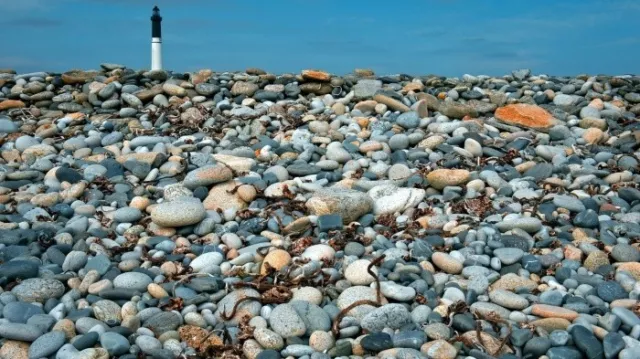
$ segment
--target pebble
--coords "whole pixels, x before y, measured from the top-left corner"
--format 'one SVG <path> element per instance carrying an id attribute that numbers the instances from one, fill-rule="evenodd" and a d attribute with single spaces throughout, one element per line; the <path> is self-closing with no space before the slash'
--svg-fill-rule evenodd
<path id="1" fill-rule="evenodd" d="M 344 274 L 345 279 L 346 279 L 354 285 L 368 285 L 374 282 L 375 278 L 369 274 L 367 270 L 372 261 L 366 260 L 357 260 L 353 262 L 345 269 Z M 374 265 L 372 268 L 372 272 L 377 274 L 377 270 Z"/>
<path id="2" fill-rule="evenodd" d="M 440 252 L 433 253 L 432 259 L 431 259 L 434 265 L 447 273 L 452 274 L 457 274 L 461 272 L 463 268 L 463 264 L 459 261 L 448 254 Z"/>
<path id="3" fill-rule="evenodd" d="M 26 302 L 38 302 L 43 303 L 52 298 L 59 298 L 65 293 L 65 286 L 59 281 L 54 279 L 34 278 L 29 278 L 21 282 L 10 291 L 20 300 Z"/>
<path id="4" fill-rule="evenodd" d="M 198 223 L 204 219 L 206 215 L 206 211 L 204 205 L 196 199 L 190 200 L 183 199 L 169 202 L 163 202 L 155 207 L 151 215 L 152 221 L 159 226 L 164 227 L 180 227 Z"/>
<path id="5" fill-rule="evenodd" d="M 115 288 L 121 288 L 130 289 L 141 292 L 145 291 L 148 285 L 152 283 L 152 279 L 147 275 L 143 273 L 137 272 L 128 272 L 119 275 L 113 279 L 113 284 Z"/>
<path id="6" fill-rule="evenodd" d="M 98 70 L 21 74 L 0 72 L 0 132 L 5 133 L 0 151 L 4 164 L 0 176 L 0 263 L 1 357 L 53 357 L 62 359 L 148 356 L 158 358 L 199 355 L 197 338 L 223 343 L 216 333 L 227 330 L 243 350 L 240 356 L 254 358 L 304 357 L 313 359 L 354 356 L 454 358 L 458 357 L 635 358 L 640 319 L 632 310 L 639 293 L 640 255 L 636 241 L 639 219 L 638 161 L 632 154 L 639 142 L 633 120 L 640 102 L 636 76 L 566 77 L 536 74 L 525 68 L 498 77 L 466 75 L 458 78 L 378 74 L 363 68 L 343 77 L 315 69 L 280 76 L 255 68 L 241 72 L 136 70 L 117 64 L 101 64 Z M 482 328 L 483 345 L 478 341 L 473 314 L 464 311 L 451 316 L 449 306 L 464 301 L 471 311 L 510 320 Z M 363 299 L 365 303 L 352 308 L 336 323 L 339 312 Z M 246 323 L 253 327 L 253 338 L 242 336 Z M 496 352 L 507 332 L 511 341 Z M 240 300 L 235 316 L 226 318 Z M 219 348 L 208 355 L 224 356 Z M 523 330 L 513 323 L 529 323 Z"/>
<path id="7" fill-rule="evenodd" d="M 362 328 L 367 330 L 370 332 L 378 332 L 385 328 L 399 329 L 411 321 L 411 315 L 407 309 L 401 304 L 387 304 L 368 313 L 362 320 L 360 324 Z"/>
<path id="8" fill-rule="evenodd" d="M 285 338 L 301 336 L 307 331 L 304 321 L 300 317 L 292 306 L 288 304 L 282 304 L 275 307 L 271 313 L 269 319 L 270 325 L 275 333 Z"/>
<path id="9" fill-rule="evenodd" d="M 512 292 L 506 290 L 498 289 L 489 292 L 489 296 L 491 301 L 505 308 L 519 310 L 526 308 L 530 303 L 524 298 Z"/>
<path id="10" fill-rule="evenodd" d="M 125 337 L 118 333 L 112 332 L 106 332 L 100 335 L 100 345 L 108 351 L 109 355 L 114 356 L 122 355 L 128 352 L 130 347 L 129 341 Z"/>
<path id="11" fill-rule="evenodd" d="M 65 342 L 65 336 L 63 332 L 59 331 L 52 331 L 41 336 L 32 343 L 29 348 L 29 359 L 38 359 L 43 357 L 47 357 L 53 354 L 62 347 Z"/>

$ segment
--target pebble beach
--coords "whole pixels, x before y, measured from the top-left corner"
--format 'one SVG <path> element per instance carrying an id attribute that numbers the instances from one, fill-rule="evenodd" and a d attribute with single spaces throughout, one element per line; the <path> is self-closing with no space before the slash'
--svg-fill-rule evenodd
<path id="1" fill-rule="evenodd" d="M 640 357 L 640 75 L 552 76 L 521 69 L 502 76 L 383 75 L 364 68 L 342 76 L 314 69 L 276 75 L 254 67 L 241 72 L 138 70 L 115 64 L 101 64 L 97 70 L 23 73 L 0 68 L 0 359 L 137 359 L 238 358 L 261 359 L 395 358 L 446 359 L 635 359 Z"/>

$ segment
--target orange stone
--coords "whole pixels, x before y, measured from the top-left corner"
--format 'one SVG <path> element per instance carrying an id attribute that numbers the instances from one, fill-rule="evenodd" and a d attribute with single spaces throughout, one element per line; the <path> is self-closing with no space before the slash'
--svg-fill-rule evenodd
<path id="1" fill-rule="evenodd" d="M 11 340 L 6 340 L 0 348 L 0 358 L 5 359 L 28 359 L 29 355 L 29 343 Z"/>
<path id="2" fill-rule="evenodd" d="M 584 230 L 580 228 L 576 228 L 572 233 L 572 238 L 573 236 L 574 241 L 579 241 L 577 242 L 584 241 L 589 241 L 589 236 Z"/>
<path id="3" fill-rule="evenodd" d="M 603 340 L 604 338 L 608 333 L 608 331 L 598 326 L 594 325 L 592 325 L 592 329 L 594 334 L 598 339 Z"/>
<path id="4" fill-rule="evenodd" d="M 369 118 L 365 117 L 356 117 L 355 119 L 360 127 L 363 128 L 367 128 L 369 124 L 370 121 Z"/>
<path id="5" fill-rule="evenodd" d="M 448 95 L 444 92 L 440 92 L 439 94 L 438 92 L 437 98 L 441 100 L 444 100 L 447 96 Z"/>
<path id="6" fill-rule="evenodd" d="M 267 265 L 272 268 L 278 271 L 287 265 L 291 264 L 291 255 L 286 251 L 281 249 L 277 249 L 268 253 L 265 257 L 262 263 L 260 272 L 263 274 L 268 274 Z"/>
<path id="7" fill-rule="evenodd" d="M 5 100 L 1 102 L 0 103 L 0 111 L 16 108 L 24 108 L 25 106 L 24 102 L 23 102 L 19 100 Z"/>
<path id="8" fill-rule="evenodd" d="M 597 144 L 601 142 L 604 138 L 604 134 L 603 131 L 598 128 L 588 128 L 583 134 L 583 139 L 589 144 Z"/>
<path id="9" fill-rule="evenodd" d="M 619 108 L 624 109 L 626 107 L 624 103 L 620 100 L 614 100 L 609 103 Z"/>
<path id="10" fill-rule="evenodd" d="M 411 92 L 420 92 L 424 89 L 424 85 L 421 83 L 415 82 L 411 82 L 409 83 L 403 87 L 402 91 L 405 93 Z"/>
<path id="11" fill-rule="evenodd" d="M 104 83 L 107 84 L 111 83 L 112 82 L 116 81 L 120 78 L 117 76 L 111 76 L 106 79 L 105 79 Z"/>
<path id="12" fill-rule="evenodd" d="M 204 69 L 202 70 L 201 70 L 197 73 L 193 75 L 191 80 L 194 85 L 205 82 L 210 78 L 213 73 L 213 71 L 209 69 Z"/>
<path id="13" fill-rule="evenodd" d="M 303 70 L 302 72 L 302 76 L 303 78 L 308 80 L 323 81 L 330 81 L 331 77 L 332 76 L 328 73 L 323 71 L 315 70 Z"/>
<path id="14" fill-rule="evenodd" d="M 603 110 L 604 108 L 604 103 L 601 99 L 595 98 L 597 99 L 593 99 L 589 104 L 589 106 L 595 108 L 599 110 Z"/>
<path id="15" fill-rule="evenodd" d="M 618 266 L 616 271 L 626 272 L 632 275 L 636 280 L 640 280 L 640 263 L 638 262 L 624 262 Z"/>
<path id="16" fill-rule="evenodd" d="M 553 126 L 554 123 L 552 115 L 544 109 L 536 105 L 522 104 L 513 104 L 498 108 L 495 112 L 495 117 L 503 122 L 508 124 L 530 128 L 545 129 Z"/>
<path id="17" fill-rule="evenodd" d="M 534 304 L 532 307 L 532 314 L 538 316 L 545 318 L 559 318 L 566 319 L 572 321 L 580 315 L 575 311 L 560 307 L 550 305 L 542 304 Z"/>
<path id="18" fill-rule="evenodd" d="M 582 251 L 574 246 L 570 245 L 568 245 L 564 247 L 563 251 L 565 259 L 580 261 L 581 262 L 582 255 Z"/>
<path id="19" fill-rule="evenodd" d="M 632 309 L 634 306 L 638 304 L 638 301 L 634 299 L 618 299 L 616 300 L 615 300 L 610 303 L 610 307 L 614 308 L 615 307 L 620 307 L 628 309 Z"/>
<path id="20" fill-rule="evenodd" d="M 427 229 L 429 228 L 429 221 L 431 218 L 431 216 L 423 216 L 416 219 L 416 221 L 422 228 Z"/>

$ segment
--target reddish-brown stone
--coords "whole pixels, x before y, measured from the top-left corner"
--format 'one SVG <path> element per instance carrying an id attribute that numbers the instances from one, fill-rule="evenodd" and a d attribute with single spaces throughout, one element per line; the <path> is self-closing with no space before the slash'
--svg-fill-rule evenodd
<path id="1" fill-rule="evenodd" d="M 302 72 L 302 76 L 304 79 L 318 81 L 330 81 L 331 77 L 332 76 L 328 73 L 323 71 L 315 70 L 303 70 Z"/>
<path id="2" fill-rule="evenodd" d="M 25 107 L 25 105 L 22 101 L 18 100 L 3 100 L 5 101 L 0 101 L 0 111 L 16 108 L 21 108 Z"/>
<path id="3" fill-rule="evenodd" d="M 544 109 L 536 105 L 522 104 L 513 104 L 498 108 L 495 112 L 495 117 L 501 121 L 511 125 L 520 126 L 529 128 L 544 129 L 552 127 L 554 123 L 552 115 Z"/>

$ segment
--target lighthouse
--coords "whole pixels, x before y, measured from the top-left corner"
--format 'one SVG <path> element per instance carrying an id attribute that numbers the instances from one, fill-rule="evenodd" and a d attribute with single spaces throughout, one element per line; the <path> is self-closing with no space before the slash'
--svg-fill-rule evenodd
<path id="1" fill-rule="evenodd" d="M 151 70 L 162 70 L 162 51 L 161 28 L 161 24 L 162 18 L 159 13 L 159 9 L 156 5 L 153 9 L 153 13 L 151 17 L 152 30 L 151 53 Z"/>

